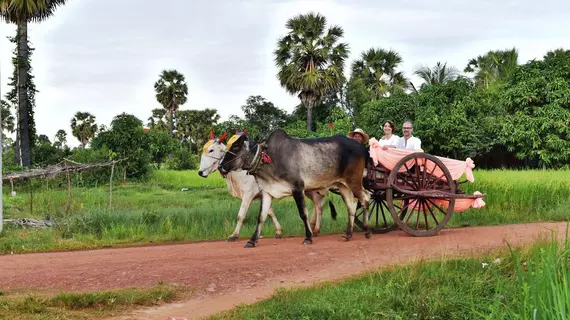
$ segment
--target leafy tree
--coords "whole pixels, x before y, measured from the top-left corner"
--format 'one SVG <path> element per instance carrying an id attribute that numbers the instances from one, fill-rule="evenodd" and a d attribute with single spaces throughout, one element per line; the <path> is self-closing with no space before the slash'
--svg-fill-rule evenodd
<path id="1" fill-rule="evenodd" d="M 396 130 L 394 133 L 401 136 L 401 125 L 404 121 L 417 118 L 416 113 L 417 115 L 419 108 L 416 96 L 406 94 L 402 92 L 395 92 L 394 95 L 387 98 L 372 101 L 365 104 L 362 109 L 360 126 L 372 137 L 373 136 L 379 138 L 383 136 L 383 125 L 386 120 L 392 120 L 396 125 Z"/>
<path id="2" fill-rule="evenodd" d="M 31 76 L 30 57 L 32 50 L 29 46 L 27 26 L 28 22 L 43 22 L 53 15 L 58 7 L 65 4 L 67 0 L 0 0 L 0 20 L 17 25 L 17 36 L 12 40 L 17 43 L 17 55 L 16 62 L 17 68 L 16 76 L 11 82 L 19 87 L 17 91 L 18 119 L 18 144 L 22 155 L 21 160 L 24 167 L 29 167 L 31 162 L 30 145 L 34 145 L 32 140 L 35 136 L 35 128 L 32 128 L 33 124 L 30 120 L 33 116 L 33 106 L 35 102 L 30 100 L 29 96 L 30 92 L 35 92 L 35 86 L 31 86 Z"/>
<path id="3" fill-rule="evenodd" d="M 147 134 L 149 139 L 149 150 L 152 162 L 156 164 L 159 169 L 169 154 L 171 154 L 175 151 L 178 146 L 177 141 L 169 134 L 167 132 L 154 130 L 151 129 Z"/>
<path id="4" fill-rule="evenodd" d="M 388 50 L 371 48 L 361 54 L 361 59 L 354 61 L 352 65 L 352 76 L 362 79 L 364 85 L 374 98 L 378 99 L 394 93 L 396 91 L 403 91 L 409 88 L 409 80 L 405 77 L 403 73 L 396 70 L 403 60 L 398 52 L 392 50 Z"/>
<path id="5" fill-rule="evenodd" d="M 32 156 L 32 161 L 34 165 L 43 167 L 44 166 L 56 164 L 63 160 L 63 156 L 64 157 L 69 154 L 68 150 L 61 150 L 54 146 L 49 139 L 47 135 L 41 134 L 35 139 L 36 143 L 33 148 Z"/>
<path id="6" fill-rule="evenodd" d="M 414 74 L 418 76 L 423 80 L 425 85 L 444 84 L 449 81 L 456 79 L 459 75 L 459 71 L 454 67 L 448 67 L 447 63 L 441 64 L 441 62 L 437 62 L 435 66 L 432 68 L 425 66 L 417 70 Z"/>
<path id="7" fill-rule="evenodd" d="M 307 110 L 307 130 L 312 131 L 312 107 L 329 92 L 337 89 L 344 83 L 344 63 L 349 53 L 348 44 L 338 42 L 343 36 L 344 32 L 342 28 L 337 26 L 330 27 L 325 33 L 327 19 L 319 14 L 309 13 L 296 16 L 287 21 L 286 26 L 289 32 L 278 40 L 278 48 L 274 51 L 276 64 L 279 69 L 278 76 L 281 85 L 288 93 L 297 95 Z"/>
<path id="8" fill-rule="evenodd" d="M 282 127 L 286 124 L 288 117 L 287 113 L 285 110 L 275 107 L 273 103 L 258 95 L 259 96 L 251 96 L 246 100 L 246 104 L 241 107 L 245 116 L 245 120 L 250 124 L 248 125 L 257 127 L 259 137 L 266 136 L 275 129 Z"/>
<path id="9" fill-rule="evenodd" d="M 158 81 L 154 85 L 157 100 L 164 108 L 167 112 L 169 118 L 170 132 L 173 136 L 174 124 L 174 114 L 179 108 L 179 106 L 184 104 L 187 102 L 188 88 L 184 75 L 175 70 L 163 70 Z"/>
<path id="10" fill-rule="evenodd" d="M 254 132 L 258 128 L 254 128 L 245 120 L 236 115 L 231 115 L 228 120 L 222 122 L 216 125 L 215 128 L 216 136 L 219 136 L 226 132 L 230 134 L 235 133 L 233 132 L 247 130 L 249 136 L 249 132 Z"/>
<path id="11" fill-rule="evenodd" d="M 28 41 L 28 57 L 26 62 L 27 66 L 26 85 L 25 85 L 27 97 L 27 107 L 25 110 L 19 109 L 19 100 L 20 96 L 19 87 L 19 68 L 18 37 L 8 37 L 9 41 L 17 45 L 13 52 L 14 56 L 12 62 L 14 67 L 12 76 L 9 83 L 12 88 L 5 96 L 15 108 L 15 113 L 17 116 L 15 149 L 14 158 L 15 163 L 23 165 L 24 160 L 31 157 L 29 146 L 35 146 L 36 129 L 34 117 L 35 95 L 37 92 L 33 78 L 31 64 L 31 57 L 34 49 L 30 47 Z M 26 113 L 25 117 L 22 112 Z M 25 145 L 27 147 L 21 147 Z"/>
<path id="12" fill-rule="evenodd" d="M 197 151 L 199 148 L 192 148 L 192 146 L 201 146 L 207 141 L 210 130 L 214 129 L 216 124 L 220 117 L 217 113 L 217 109 L 207 109 L 201 110 L 180 110 L 175 114 L 177 128 L 178 132 L 176 134 L 178 139 L 187 143 L 192 149 Z"/>
<path id="13" fill-rule="evenodd" d="M 74 117 L 71 121 L 71 125 L 72 133 L 80 142 L 83 148 L 84 148 L 95 135 L 97 131 L 97 126 L 95 122 L 95 116 L 87 112 L 77 112 Z"/>
<path id="14" fill-rule="evenodd" d="M 422 139 L 422 148 L 428 152 L 438 155 L 460 159 L 471 157 L 487 152 L 492 148 L 493 136 L 484 130 L 481 116 L 486 116 L 475 110 L 479 107 L 480 99 L 474 99 L 478 102 L 473 102 L 474 84 L 469 78 L 459 78 L 441 85 L 426 86 L 416 98 L 420 107 L 417 112 L 414 127 L 414 134 Z M 468 109 L 474 107 L 475 111 Z"/>
<path id="15" fill-rule="evenodd" d="M 505 118 L 503 129 L 500 133 L 509 150 L 516 153 L 517 158 L 522 159 L 539 160 L 543 165 L 554 166 L 561 166 L 568 163 L 570 159 L 570 50 L 559 49 L 547 53 L 542 60 L 534 60 L 518 68 L 506 85 L 503 95 L 503 99 L 508 114 Z"/>
<path id="16" fill-rule="evenodd" d="M 149 135 L 144 132 L 142 121 L 133 115 L 122 113 L 113 118 L 110 129 L 99 134 L 92 142 L 92 148 L 97 149 L 108 148 L 114 155 L 117 159 L 127 159 L 121 163 L 123 168 L 122 173 L 124 183 L 127 177 L 143 177 L 148 173 L 151 156 L 149 149 Z"/>
<path id="17" fill-rule="evenodd" d="M 67 134 L 65 130 L 61 129 L 56 132 L 54 146 L 61 149 L 62 148 L 66 145 L 67 139 Z"/>
<path id="18" fill-rule="evenodd" d="M 372 96 L 370 92 L 366 89 L 366 86 L 361 78 L 352 76 L 348 82 L 346 88 L 346 101 L 347 109 L 349 113 L 353 118 L 355 123 L 354 125 L 360 124 L 360 118 L 362 110 L 364 105 L 372 100 Z"/>
<path id="19" fill-rule="evenodd" d="M 148 118 L 148 125 L 152 130 L 156 130 L 166 132 L 168 132 L 167 117 L 167 110 L 163 108 L 152 109 L 152 116 Z"/>
<path id="20" fill-rule="evenodd" d="M 50 144 L 51 146 L 51 141 L 50 141 L 48 136 L 44 134 L 40 134 L 36 139 L 36 140 L 37 145 L 46 144 Z"/>
<path id="21" fill-rule="evenodd" d="M 13 133 L 15 128 L 14 127 L 14 118 L 10 110 L 10 106 L 6 101 L 2 100 L 0 100 L 1 116 L 1 120 L 2 132 L 4 138 L 4 131 L 8 132 L 9 133 Z"/>
<path id="22" fill-rule="evenodd" d="M 511 48 L 513 49 L 491 51 L 470 60 L 463 72 L 474 73 L 474 79 L 476 84 L 488 89 L 497 81 L 505 81 L 516 71 L 518 64 L 518 52 L 516 48 Z"/>

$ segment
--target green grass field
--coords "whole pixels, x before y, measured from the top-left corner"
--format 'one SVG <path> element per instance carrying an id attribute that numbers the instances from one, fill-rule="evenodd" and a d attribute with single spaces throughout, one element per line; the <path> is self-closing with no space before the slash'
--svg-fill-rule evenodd
<path id="1" fill-rule="evenodd" d="M 234 230 L 237 214 L 241 201 L 230 196 L 224 181 L 217 172 L 205 179 L 198 176 L 194 170 L 181 172 L 160 170 L 153 173 L 149 181 L 142 183 L 115 184 L 113 195 L 113 207 L 108 209 L 109 193 L 108 186 L 93 188 L 73 188 L 70 213 L 66 214 L 67 190 L 51 188 L 48 180 L 41 187 L 33 191 L 33 214 L 30 214 L 28 190 L 17 190 L 17 197 L 9 196 L 9 184 L 4 186 L 4 206 L 5 218 L 18 217 L 50 217 L 60 224 L 59 228 L 37 230 L 23 229 L 8 225 L 0 236 L 0 253 L 14 253 L 97 247 L 147 243 L 225 239 Z M 477 190 L 487 194 L 485 208 L 476 210 L 472 209 L 453 216 L 447 227 L 489 225 L 539 221 L 565 221 L 570 217 L 570 171 L 483 171 L 477 170 L 475 183 L 461 185 L 470 193 Z M 273 201 L 275 212 L 283 228 L 284 236 L 303 235 L 304 230 L 292 198 Z M 337 221 L 331 220 L 329 208 L 325 205 L 322 233 L 342 233 L 346 226 L 347 217 L 346 210 L 339 196 L 330 194 L 339 214 Z M 260 202 L 256 201 L 251 206 L 241 233 L 241 238 L 249 238 L 254 231 Z M 273 236 L 274 230 L 271 219 L 267 219 L 263 232 L 263 236 Z M 313 204 L 308 202 L 309 210 Z"/>
<path id="2" fill-rule="evenodd" d="M 506 249 L 493 254 L 469 258 L 418 263 L 400 268 L 384 269 L 340 283 L 327 283 L 314 287 L 295 290 L 280 290 L 271 299 L 212 317 L 212 319 L 346 319 L 531 319 L 536 309 L 540 319 L 568 318 L 570 295 L 570 277 L 568 265 L 568 244 L 562 248 L 555 247 L 552 242 L 541 242 L 527 250 L 519 251 L 513 257 Z M 89 188 L 73 188 L 71 210 L 66 215 L 67 190 L 51 188 L 49 182 L 33 192 L 33 214 L 30 214 L 27 190 L 17 190 L 17 197 L 11 197 L 5 185 L 4 204 L 5 217 L 52 217 L 61 227 L 40 230 L 22 229 L 8 225 L 0 236 L 0 253 L 60 250 L 162 242 L 224 239 L 233 231 L 240 201 L 229 196 L 224 180 L 216 173 L 206 179 L 199 177 L 195 171 L 179 172 L 155 171 L 147 183 L 116 184 L 114 188 L 112 209 L 108 209 L 109 187 Z M 487 194 L 485 208 L 455 214 L 447 227 L 490 225 L 539 221 L 568 221 L 570 216 L 570 171 L 495 171 L 475 171 L 476 183 L 461 185 L 468 192 L 480 191 Z M 17 295 L 0 291 L 0 315 L 38 319 L 70 319 L 95 318 L 121 313 L 136 306 L 168 302 L 184 293 L 181 289 L 160 286 L 146 290 L 124 290 L 83 294 L 62 293 L 54 296 Z M 283 227 L 285 235 L 303 235 L 303 227 L 293 201 L 289 198 L 274 202 L 275 212 Z M 339 196 L 332 195 L 340 217 L 334 222 L 326 206 L 322 233 L 342 233 L 346 225 L 346 211 Z M 255 228 L 259 205 L 257 201 L 251 207 L 241 234 L 243 238 L 249 237 Z M 274 229 L 268 218 L 263 235 L 272 236 Z M 551 306 L 556 314 L 545 313 L 545 306 Z M 500 263 L 493 263 L 499 257 Z"/>
<path id="3" fill-rule="evenodd" d="M 359 277 L 336 283 L 330 282 L 304 289 L 279 290 L 271 298 L 252 305 L 244 306 L 210 317 L 209 320 L 242 319 L 436 319 L 444 320 L 461 319 L 531 319 L 538 320 L 570 318 L 570 265 L 568 259 L 570 252 L 570 244 L 567 239 L 562 244 L 552 239 L 543 239 L 530 246 L 510 252 L 504 249 L 491 254 L 464 259 L 455 259 L 416 263 L 405 267 L 378 270 Z"/>
<path id="4" fill-rule="evenodd" d="M 147 306 L 154 306 L 174 301 L 188 296 L 192 291 L 185 287 L 160 284 L 153 287 L 141 289 L 136 288 L 82 293 L 72 293 L 62 292 L 56 295 L 20 294 L 6 294 L 0 291 L 0 319 L 26 319 L 41 320 L 56 319 L 63 320 L 96 319 L 123 314 L 132 309 Z"/>

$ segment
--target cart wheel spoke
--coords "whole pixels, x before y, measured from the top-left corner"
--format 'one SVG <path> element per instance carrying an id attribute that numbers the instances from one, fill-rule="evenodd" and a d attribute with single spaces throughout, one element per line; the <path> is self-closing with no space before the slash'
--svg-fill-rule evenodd
<path id="1" fill-rule="evenodd" d="M 388 179 L 388 186 L 386 198 L 390 212 L 399 227 L 407 233 L 414 236 L 431 236 L 437 234 L 445 225 L 451 217 L 455 203 L 455 198 L 441 199 L 430 199 L 422 195 L 421 191 L 439 191 L 456 194 L 456 186 L 449 171 L 437 157 L 428 154 L 419 152 L 408 155 L 400 160 L 392 170 Z M 399 200 L 405 201 L 401 209 L 393 202 Z M 401 211 L 409 211 L 406 217 L 401 215 Z M 417 193 L 412 194 L 405 191 L 412 191 Z M 398 192 L 392 187 L 398 187 Z"/>
<path id="2" fill-rule="evenodd" d="M 397 229 L 398 225 L 393 220 L 389 210 L 385 210 L 382 208 L 386 207 L 385 192 L 379 192 L 371 194 L 371 199 L 369 205 L 369 226 L 372 232 L 376 234 L 380 234 L 389 232 Z M 362 231 L 364 228 L 364 212 L 363 208 L 359 208 L 355 215 L 355 225 L 359 227 Z M 375 217 L 371 218 L 374 213 Z"/>

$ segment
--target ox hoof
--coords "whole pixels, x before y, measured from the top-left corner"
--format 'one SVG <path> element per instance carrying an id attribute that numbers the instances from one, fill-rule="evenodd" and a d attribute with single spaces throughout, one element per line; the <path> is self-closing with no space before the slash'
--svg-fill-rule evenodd
<path id="1" fill-rule="evenodd" d="M 236 236 L 232 235 L 228 237 L 227 240 L 229 242 L 233 242 L 237 240 L 239 238 Z"/>
<path id="2" fill-rule="evenodd" d="M 255 244 L 249 241 L 245 244 L 244 248 L 251 248 L 255 247 Z"/>
<path id="3" fill-rule="evenodd" d="M 303 242 L 303 244 L 312 244 L 313 243 L 312 240 L 308 239 L 305 239 Z"/>
<path id="4" fill-rule="evenodd" d="M 284 236 L 281 234 L 275 234 L 274 237 L 276 239 L 280 239 Z"/>
<path id="5" fill-rule="evenodd" d="M 365 237 L 368 239 L 370 239 L 372 234 L 369 230 L 366 234 L 365 232 Z"/>
<path id="6" fill-rule="evenodd" d="M 349 241 L 351 237 L 352 236 L 345 235 L 341 237 L 341 241 Z"/>

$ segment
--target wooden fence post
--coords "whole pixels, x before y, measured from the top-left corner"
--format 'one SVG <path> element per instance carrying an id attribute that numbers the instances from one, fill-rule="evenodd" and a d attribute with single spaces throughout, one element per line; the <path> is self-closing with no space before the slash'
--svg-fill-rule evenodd
<path id="1" fill-rule="evenodd" d="M 109 209 L 111 209 L 112 205 L 112 191 L 113 177 L 114 171 L 115 161 L 113 161 L 111 169 L 110 182 L 109 200 Z"/>

